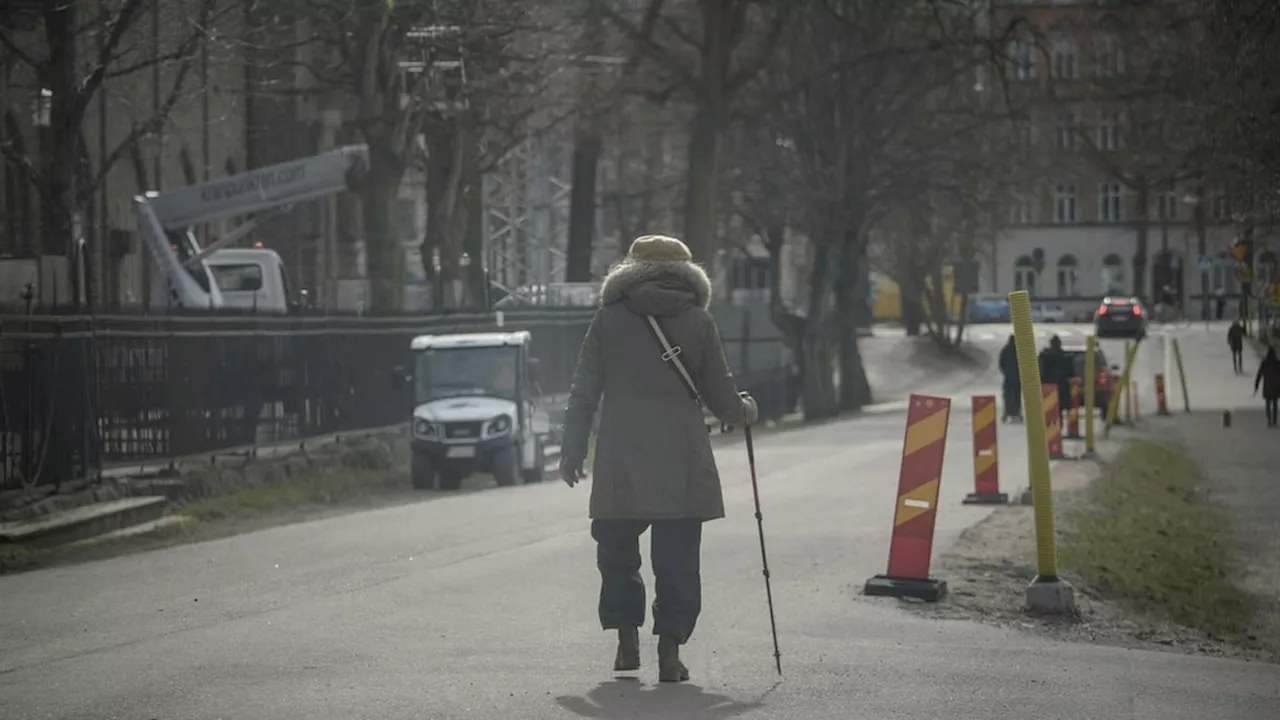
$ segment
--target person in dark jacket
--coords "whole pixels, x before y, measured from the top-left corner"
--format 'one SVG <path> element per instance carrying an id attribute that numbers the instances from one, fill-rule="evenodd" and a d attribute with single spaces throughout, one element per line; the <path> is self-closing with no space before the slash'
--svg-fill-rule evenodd
<path id="1" fill-rule="evenodd" d="M 1260 365 L 1255 380 L 1255 395 L 1261 387 L 1266 413 L 1268 427 L 1274 428 L 1280 426 L 1280 357 L 1277 357 L 1276 349 L 1272 345 Z"/>
<path id="2" fill-rule="evenodd" d="M 651 561 L 656 581 L 652 632 L 658 636 L 659 681 L 678 682 L 690 679 L 678 648 L 689 639 L 701 610 L 700 547 L 703 522 L 725 517 L 721 485 L 702 409 L 701 402 L 727 427 L 755 423 L 759 411 L 753 398 L 740 392 L 728 367 L 718 329 L 709 310 L 711 283 L 684 243 L 674 238 L 652 235 L 635 239 L 625 259 L 609 271 L 601 288 L 601 303 L 583 341 L 567 404 L 560 471 L 570 488 L 581 479 L 596 407 L 600 413 L 589 503 L 592 535 L 597 545 L 597 563 L 602 583 L 597 612 L 603 629 L 618 631 L 615 671 L 631 671 L 640 668 L 638 629 L 645 621 L 645 588 L 641 573 L 640 535 L 650 529 Z M 664 346 L 646 317 L 654 317 L 685 370 L 664 360 Z M 690 383 L 702 402 L 693 399 Z"/>
<path id="3" fill-rule="evenodd" d="M 1227 340 L 1232 356 L 1234 371 L 1238 374 L 1244 374 L 1243 356 L 1244 334 L 1244 328 L 1238 319 L 1231 324 L 1227 334 Z"/>
<path id="4" fill-rule="evenodd" d="M 1002 421 L 1016 421 L 1021 419 L 1021 383 L 1017 359 L 1015 337 L 1010 335 L 1007 343 L 1002 349 L 999 356 L 999 367 L 1003 377 L 1004 412 L 1002 416 Z"/>
<path id="5" fill-rule="evenodd" d="M 1059 421 L 1061 422 L 1070 402 L 1070 393 L 1071 379 L 1075 374 L 1074 363 L 1062 348 L 1062 342 L 1058 336 L 1054 335 L 1050 341 L 1049 347 L 1042 350 L 1039 356 L 1039 362 L 1042 384 L 1056 385 L 1058 392 Z"/>

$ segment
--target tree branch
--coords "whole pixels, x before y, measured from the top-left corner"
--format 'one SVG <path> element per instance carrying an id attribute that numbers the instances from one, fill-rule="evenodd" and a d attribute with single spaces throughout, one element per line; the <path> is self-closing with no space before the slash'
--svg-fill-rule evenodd
<path id="1" fill-rule="evenodd" d="M 192 56 L 187 56 L 179 67 L 169 91 L 157 112 L 144 123 L 134 126 L 128 135 L 124 138 L 107 154 L 93 180 L 81 193 L 86 198 L 98 189 L 105 180 L 109 172 L 120 159 L 132 151 L 139 141 L 161 131 L 168 120 L 171 112 L 182 97 L 186 78 L 194 64 Z"/>

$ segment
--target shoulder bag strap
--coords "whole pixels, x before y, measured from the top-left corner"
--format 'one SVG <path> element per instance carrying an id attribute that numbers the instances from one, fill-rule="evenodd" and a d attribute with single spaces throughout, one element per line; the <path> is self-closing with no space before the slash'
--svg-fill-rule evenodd
<path id="1" fill-rule="evenodd" d="M 682 348 L 670 342 L 657 319 L 651 315 L 645 315 L 645 320 L 662 351 L 662 360 L 675 370 L 691 397 L 701 406 L 702 402 L 694 381 L 681 359 Z"/>

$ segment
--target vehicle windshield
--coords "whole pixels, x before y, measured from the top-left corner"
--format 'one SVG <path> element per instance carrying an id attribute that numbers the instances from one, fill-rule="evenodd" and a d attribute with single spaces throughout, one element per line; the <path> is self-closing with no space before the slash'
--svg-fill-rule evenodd
<path id="1" fill-rule="evenodd" d="M 485 396 L 516 400 L 516 377 L 518 348 L 513 346 L 463 347 L 443 349 L 433 348 L 420 351 L 416 354 L 414 371 L 415 405 L 452 397 Z"/>

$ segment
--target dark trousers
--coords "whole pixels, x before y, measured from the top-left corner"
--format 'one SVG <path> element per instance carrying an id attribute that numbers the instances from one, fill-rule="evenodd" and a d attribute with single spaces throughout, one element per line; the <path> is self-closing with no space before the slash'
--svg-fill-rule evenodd
<path id="1" fill-rule="evenodd" d="M 1280 425 L 1280 398 L 1265 398 L 1264 401 L 1268 426 L 1273 427 Z"/>
<path id="2" fill-rule="evenodd" d="M 1234 370 L 1239 373 L 1244 371 L 1243 362 L 1243 350 L 1232 347 L 1231 350 Z"/>
<path id="3" fill-rule="evenodd" d="M 683 644 L 692 634 L 701 610 L 700 553 L 702 521 L 695 519 L 659 520 L 602 519 L 592 521 L 591 532 L 597 544 L 597 563 L 602 582 L 599 603 L 599 617 L 603 628 L 609 630 L 624 627 L 642 627 L 645 623 L 645 586 L 640 570 L 642 563 L 639 542 L 640 535 L 650 528 L 650 555 L 655 577 L 655 595 L 653 604 L 654 634 L 673 637 Z"/>
<path id="4" fill-rule="evenodd" d="M 1020 385 L 1016 383 L 1005 382 L 1003 389 L 1005 408 L 1003 415 L 1004 418 L 1015 417 L 1019 417 L 1022 415 L 1021 402 L 1022 398 Z"/>

